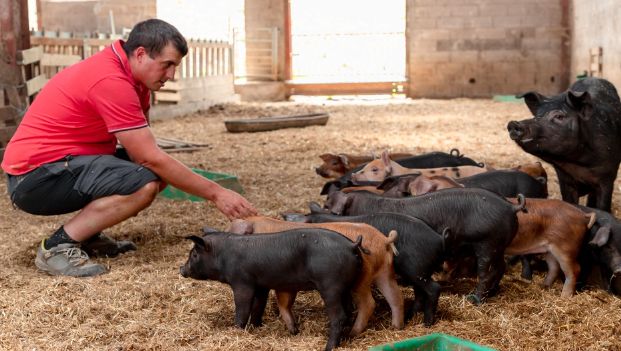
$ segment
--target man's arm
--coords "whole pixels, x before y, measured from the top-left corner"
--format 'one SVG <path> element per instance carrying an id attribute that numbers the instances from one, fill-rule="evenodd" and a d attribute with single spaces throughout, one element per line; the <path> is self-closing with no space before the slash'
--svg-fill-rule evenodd
<path id="1" fill-rule="evenodd" d="M 133 161 L 148 168 L 159 176 L 164 181 L 186 192 L 212 201 L 220 211 L 230 219 L 241 218 L 257 214 L 256 209 L 242 196 L 215 183 L 193 172 L 186 166 L 159 148 L 156 143 L 156 139 L 148 127 L 114 133 L 116 137 L 127 151 Z"/>

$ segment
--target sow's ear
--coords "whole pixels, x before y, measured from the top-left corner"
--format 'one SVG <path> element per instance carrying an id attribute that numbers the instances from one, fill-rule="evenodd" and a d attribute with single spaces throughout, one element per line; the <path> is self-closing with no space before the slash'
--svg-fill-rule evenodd
<path id="1" fill-rule="evenodd" d="M 591 95 L 587 92 L 576 92 L 571 90 L 567 92 L 567 96 L 566 100 L 567 104 L 578 112 L 582 120 L 589 120 L 592 114 L 592 102 Z"/>
<path id="2" fill-rule="evenodd" d="M 534 116 L 535 116 L 539 107 L 545 98 L 546 97 L 534 91 L 530 91 L 519 95 L 516 95 L 516 98 L 524 98 L 526 104 L 529 109 L 533 115 Z"/>

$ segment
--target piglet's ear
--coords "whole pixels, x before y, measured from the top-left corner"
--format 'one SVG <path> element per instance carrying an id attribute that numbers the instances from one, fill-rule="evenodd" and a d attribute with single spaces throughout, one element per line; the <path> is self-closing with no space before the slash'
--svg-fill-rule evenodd
<path id="1" fill-rule="evenodd" d="M 410 184 L 411 184 L 417 180 L 421 175 L 421 174 L 422 173 L 418 172 L 417 173 L 413 173 L 405 177 L 402 177 L 399 181 L 397 185 L 398 187 L 398 191 L 405 194 L 413 195 L 415 194 L 411 194 L 410 189 Z"/>
<path id="2" fill-rule="evenodd" d="M 392 172 L 392 166 L 388 151 L 384 151 L 381 155 L 381 159 L 385 167 L 385 170 L 386 174 L 391 174 Z"/>
<path id="3" fill-rule="evenodd" d="M 312 201 L 309 204 L 309 208 L 312 214 L 313 213 L 325 213 L 325 212 L 320 204 L 316 202 Z"/>
<path id="4" fill-rule="evenodd" d="M 334 157 L 333 155 L 328 153 L 324 153 L 324 154 L 319 155 L 319 158 L 326 162 L 330 160 L 330 159 Z"/>
<path id="5" fill-rule="evenodd" d="M 591 95 L 587 92 L 578 92 L 569 90 L 567 93 L 567 97 L 566 100 L 568 105 L 575 109 L 583 120 L 589 120 L 592 114 L 592 102 Z"/>
<path id="6" fill-rule="evenodd" d="M 389 153 L 387 150 L 384 150 L 380 156 L 382 160 L 385 164 L 390 164 L 390 160 Z"/>
<path id="7" fill-rule="evenodd" d="M 608 241 L 609 240 L 610 232 L 611 229 L 610 226 L 601 226 L 597 231 L 594 237 L 589 243 L 589 245 L 600 247 L 604 246 Z"/>
<path id="8" fill-rule="evenodd" d="M 524 98 L 526 104 L 529 109 L 533 115 L 536 115 L 538 109 L 541 104 L 545 98 L 546 97 L 534 91 L 530 91 L 519 95 L 516 95 L 516 98 Z"/>
<path id="9" fill-rule="evenodd" d="M 346 194 L 340 191 L 330 194 L 334 198 L 329 198 L 331 203 L 327 209 L 331 213 L 337 215 L 342 215 L 345 210 L 351 202 L 350 197 Z"/>
<path id="10" fill-rule="evenodd" d="M 200 247 L 206 250 L 207 250 L 207 245 L 203 238 L 193 235 L 190 236 L 185 238 L 192 241 L 193 241 L 197 247 Z"/>
<path id="11" fill-rule="evenodd" d="M 346 165 L 344 166 L 349 167 L 349 161 L 347 155 L 343 154 L 339 154 L 338 156 L 343 165 Z"/>
<path id="12" fill-rule="evenodd" d="M 414 182 L 410 183 L 409 187 L 409 191 L 411 195 L 415 196 L 437 191 L 438 185 L 432 181 L 427 178 L 419 177 Z"/>
<path id="13" fill-rule="evenodd" d="M 396 183 L 397 185 L 397 178 L 394 176 L 387 176 L 378 186 L 377 184 L 376 188 L 382 190 L 386 190 L 391 188 L 395 186 Z"/>
<path id="14" fill-rule="evenodd" d="M 333 192 L 339 190 L 339 186 L 337 184 L 339 183 L 337 179 L 336 181 L 330 181 L 325 183 L 320 193 L 320 195 L 328 195 Z"/>

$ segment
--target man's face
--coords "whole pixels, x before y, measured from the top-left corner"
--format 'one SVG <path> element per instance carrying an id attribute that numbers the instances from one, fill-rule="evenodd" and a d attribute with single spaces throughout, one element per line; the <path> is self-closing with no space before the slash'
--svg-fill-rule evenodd
<path id="1" fill-rule="evenodd" d="M 153 58 L 149 55 L 143 47 L 139 47 L 131 54 L 134 61 L 134 65 L 132 65 L 132 71 L 135 78 L 151 90 L 156 91 L 161 89 L 166 81 L 174 78 L 175 69 L 181 62 L 182 56 L 177 50 L 172 43 L 168 43 L 159 54 L 154 54 Z"/>

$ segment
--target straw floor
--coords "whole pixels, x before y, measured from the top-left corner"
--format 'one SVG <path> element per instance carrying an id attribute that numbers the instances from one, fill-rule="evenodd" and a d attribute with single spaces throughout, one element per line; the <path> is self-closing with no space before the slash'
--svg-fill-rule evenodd
<path id="1" fill-rule="evenodd" d="M 149 209 L 107 231 L 113 237 L 136 241 L 139 250 L 114 259 L 96 259 L 112 268 L 109 273 L 95 278 L 80 279 L 48 276 L 36 270 L 33 262 L 37 244 L 69 216 L 31 216 L 13 208 L 5 195 L 1 195 L 0 202 L 0 350 L 323 350 L 327 336 L 327 321 L 319 295 L 315 292 L 300 293 L 293 309 L 301 326 L 299 335 L 289 335 L 270 298 L 262 328 L 240 330 L 233 325 L 234 308 L 231 289 L 221 283 L 181 278 L 178 272 L 192 245 L 184 236 L 199 233 L 203 225 L 224 229 L 228 221 L 210 204 L 158 198 Z M 188 166 L 237 175 L 245 190 L 245 196 L 265 215 L 275 216 L 284 211 L 306 211 L 309 201 L 324 201 L 318 193 L 325 180 L 313 172 L 320 162 L 318 155 L 327 152 L 366 153 L 386 149 L 416 153 L 457 148 L 465 155 L 498 168 L 509 167 L 537 159 L 521 150 L 509 138 L 505 127 L 508 121 L 528 118 L 530 114 L 524 105 L 483 100 L 386 100 L 376 99 L 352 100 L 343 98 L 339 100 L 314 99 L 284 103 L 223 105 L 187 117 L 154 122 L 152 127 L 157 136 L 211 144 L 208 149 L 175 155 Z M 502 280 L 500 294 L 478 308 L 463 299 L 474 286 L 474 281 L 465 278 L 443 291 L 439 304 L 438 321 L 432 328 L 424 328 L 420 313 L 401 330 L 391 330 L 389 308 L 381 297 L 368 329 L 360 337 L 342 342 L 341 350 L 364 350 L 368 347 L 435 332 L 442 332 L 501 350 L 621 350 L 621 299 L 605 292 L 593 290 L 579 293 L 568 299 L 560 299 L 560 281 L 550 291 L 538 287 L 544 274 L 537 274 L 533 285 L 519 281 L 518 267 L 512 267 Z M 224 127 L 224 119 L 279 115 L 301 114 L 327 111 L 331 116 L 328 125 L 249 134 L 229 134 Z M 547 165 L 551 198 L 559 198 L 558 184 L 552 168 Z M 621 209 L 620 187 L 616 182 L 613 208 Z M 0 194 L 6 194 L 6 180 L 0 179 Z M 412 290 L 403 288 L 407 298 L 412 299 Z"/>

